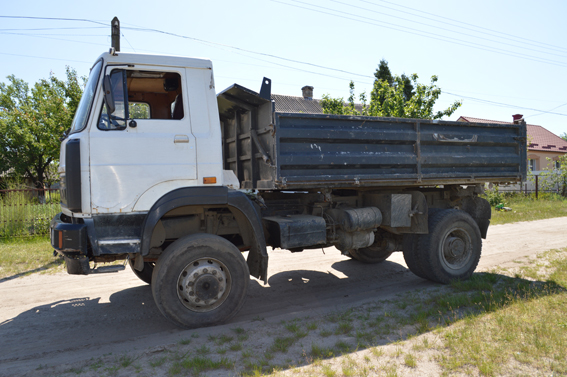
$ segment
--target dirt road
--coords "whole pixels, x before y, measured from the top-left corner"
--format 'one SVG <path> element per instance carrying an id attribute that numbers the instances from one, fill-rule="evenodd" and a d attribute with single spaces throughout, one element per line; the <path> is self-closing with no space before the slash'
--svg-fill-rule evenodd
<path id="1" fill-rule="evenodd" d="M 188 335 L 188 331 L 177 328 L 161 316 L 154 304 L 149 286 L 139 281 L 129 269 L 118 273 L 83 276 L 73 276 L 65 274 L 45 275 L 37 274 L 0 283 L 0 375 L 20 375 L 41 367 L 73 362 L 134 349 L 141 350 L 175 342 Z M 274 321 L 292 315 L 322 313 L 416 289 L 426 289 L 435 285 L 417 277 L 407 270 L 401 253 L 396 253 L 387 261 L 379 265 L 364 265 L 344 257 L 334 248 L 292 254 L 286 251 L 272 251 L 270 255 L 269 284 L 265 285 L 256 280 L 251 281 L 245 308 L 229 323 L 215 328 L 202 329 L 191 331 L 206 335 L 221 328 L 239 326 L 261 318 Z M 509 264 L 515 259 L 551 249 L 567 246 L 567 217 L 530 222 L 492 226 L 484 243 L 479 270 Z"/>

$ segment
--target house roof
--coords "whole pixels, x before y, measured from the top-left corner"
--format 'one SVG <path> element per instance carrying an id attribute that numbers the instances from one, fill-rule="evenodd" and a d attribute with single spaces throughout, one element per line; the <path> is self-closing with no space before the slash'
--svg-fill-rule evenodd
<path id="1" fill-rule="evenodd" d="M 324 113 L 317 99 L 306 99 L 302 97 L 272 94 L 271 97 L 275 104 L 275 112 L 301 113 L 314 114 Z"/>
<path id="2" fill-rule="evenodd" d="M 299 113 L 314 114 L 323 114 L 323 110 L 320 104 L 320 99 L 307 99 L 303 97 L 283 95 L 272 94 L 271 98 L 275 103 L 275 111 L 278 112 Z M 362 104 L 355 104 L 355 109 L 362 112 Z M 345 105 L 349 105 L 346 102 Z"/>
<path id="3" fill-rule="evenodd" d="M 554 134 L 543 127 L 538 125 L 527 124 L 527 133 L 530 144 L 528 146 L 528 150 L 535 151 L 547 151 L 563 153 L 567 153 L 567 141 Z M 457 120 L 460 121 L 478 123 L 514 124 L 512 122 L 508 122 L 489 120 L 479 118 L 467 117 L 462 116 Z"/>

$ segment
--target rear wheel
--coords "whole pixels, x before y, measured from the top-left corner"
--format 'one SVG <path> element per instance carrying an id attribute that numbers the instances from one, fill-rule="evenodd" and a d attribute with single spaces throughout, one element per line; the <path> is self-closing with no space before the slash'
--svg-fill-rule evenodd
<path id="1" fill-rule="evenodd" d="M 430 280 L 446 284 L 456 280 L 464 280 L 469 278 L 477 267 L 481 254 L 482 242 L 479 227 L 468 213 L 458 210 L 450 209 L 436 212 L 429 218 L 429 234 L 419 236 L 417 253 L 419 254 L 417 260 L 421 263 L 422 271 Z"/>
<path id="2" fill-rule="evenodd" d="M 128 262 L 134 274 L 141 280 L 148 284 L 151 284 L 151 282 L 154 266 L 155 268 L 155 263 L 153 262 L 144 262 L 143 270 L 139 271 L 134 268 L 134 261 L 131 259 L 129 259 Z"/>
<path id="3" fill-rule="evenodd" d="M 424 279 L 429 279 L 427 275 L 424 271 L 423 264 L 419 258 L 420 258 L 418 251 L 418 237 L 421 235 L 413 234 L 405 234 L 403 242 L 403 254 L 405 262 L 411 272 L 418 276 Z"/>
<path id="4" fill-rule="evenodd" d="M 354 259 L 361 262 L 369 264 L 373 264 L 380 263 L 386 260 L 392 253 L 392 251 L 383 250 L 378 246 L 371 245 L 370 247 L 361 249 L 353 250 L 349 250 L 349 255 Z"/>
<path id="5" fill-rule="evenodd" d="M 397 240 L 389 233 L 379 229 L 374 234 L 374 243 L 368 247 L 349 251 L 349 253 L 352 258 L 364 263 L 371 264 L 381 263 L 387 259 L 395 250 L 399 249 Z"/>
<path id="6" fill-rule="evenodd" d="M 178 240 L 169 246 L 159 258 L 154 270 L 152 278 L 152 292 L 157 306 L 164 316 L 177 325 L 188 328 L 214 325 L 226 321 L 237 313 L 243 305 L 249 281 L 249 271 L 245 259 L 237 248 L 230 242 L 220 237 L 208 234 L 199 234 L 185 237 Z"/>
<path id="7" fill-rule="evenodd" d="M 430 279 L 424 265 L 422 258 L 422 253 L 419 252 L 418 247 L 419 239 L 425 235 L 413 234 L 405 234 L 403 238 L 403 254 L 405 262 L 409 270 L 419 277 L 426 279 Z M 433 208 L 429 208 L 428 213 L 428 223 L 430 223 L 433 217 L 440 209 Z"/>

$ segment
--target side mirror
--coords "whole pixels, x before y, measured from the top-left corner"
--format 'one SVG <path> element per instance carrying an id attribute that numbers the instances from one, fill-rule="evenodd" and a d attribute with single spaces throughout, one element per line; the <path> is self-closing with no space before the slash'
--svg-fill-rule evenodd
<path id="1" fill-rule="evenodd" d="M 115 112 L 115 105 L 110 78 L 110 75 L 105 75 L 103 82 L 104 98 L 108 111 L 109 115 Z"/>

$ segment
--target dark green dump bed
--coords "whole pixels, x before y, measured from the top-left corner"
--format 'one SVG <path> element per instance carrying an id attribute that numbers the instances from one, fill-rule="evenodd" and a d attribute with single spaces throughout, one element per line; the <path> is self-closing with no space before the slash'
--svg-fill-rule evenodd
<path id="1" fill-rule="evenodd" d="M 399 118 L 359 117 L 320 114 L 276 113 L 272 102 L 245 88 L 235 85 L 218 95 L 219 110 L 223 131 L 225 169 L 234 170 L 244 189 L 295 189 L 349 187 L 407 186 L 426 186 L 452 184 L 468 185 L 487 182 L 518 182 L 526 179 L 526 124 L 498 124 L 470 123 Z"/>

